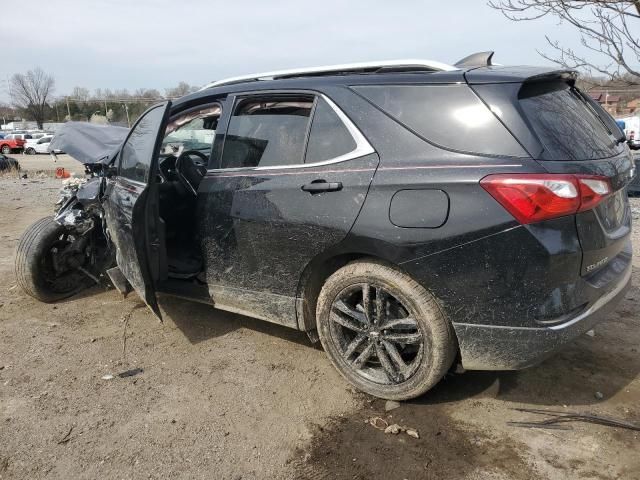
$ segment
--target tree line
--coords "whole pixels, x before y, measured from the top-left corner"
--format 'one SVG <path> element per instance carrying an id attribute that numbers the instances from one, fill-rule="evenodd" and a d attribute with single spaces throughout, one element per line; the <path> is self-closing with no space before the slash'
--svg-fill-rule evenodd
<path id="1" fill-rule="evenodd" d="M 9 89 L 12 105 L 0 104 L 0 117 L 5 121 L 24 118 L 36 122 L 41 129 L 45 122 L 90 121 L 130 126 L 151 104 L 161 100 L 178 98 L 198 90 L 199 87 L 193 86 L 185 82 L 180 82 L 177 86 L 165 89 L 163 93 L 156 89 L 137 89 L 132 92 L 126 89 L 111 90 L 98 88 L 93 91 L 83 87 L 75 87 L 69 95 L 55 96 L 55 78 L 40 68 L 36 68 L 25 73 L 14 74 L 9 81 Z"/>

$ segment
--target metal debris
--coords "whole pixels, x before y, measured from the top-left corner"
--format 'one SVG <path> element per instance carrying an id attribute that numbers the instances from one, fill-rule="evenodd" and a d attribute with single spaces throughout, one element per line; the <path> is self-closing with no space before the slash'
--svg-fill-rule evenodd
<path id="1" fill-rule="evenodd" d="M 550 417 L 544 420 L 525 422 L 507 422 L 508 425 L 529 428 L 541 428 L 562 429 L 567 430 L 571 428 L 562 424 L 569 422 L 581 422 L 592 423 L 606 426 L 629 429 L 629 430 L 640 431 L 640 425 L 625 421 L 603 416 L 594 415 L 589 413 L 567 412 L 554 411 L 534 409 L 517 408 L 513 410 L 540 415 L 546 415 Z"/>

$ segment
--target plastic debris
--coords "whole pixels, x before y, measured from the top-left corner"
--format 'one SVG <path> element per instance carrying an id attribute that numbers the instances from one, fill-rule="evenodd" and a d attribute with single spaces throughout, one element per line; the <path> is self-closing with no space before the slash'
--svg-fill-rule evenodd
<path id="1" fill-rule="evenodd" d="M 384 433 L 387 434 L 391 434 L 395 435 L 400 433 L 400 432 L 405 430 L 399 425 L 397 424 L 392 424 L 385 428 Z"/>
<path id="2" fill-rule="evenodd" d="M 417 429 L 410 428 L 397 424 L 393 424 L 389 425 L 387 421 L 380 417 L 373 417 L 364 422 L 369 424 L 375 428 L 382 431 L 386 434 L 396 435 L 403 432 L 412 437 L 418 439 L 420 438 Z"/>
<path id="3" fill-rule="evenodd" d="M 401 405 L 399 402 L 395 401 L 388 400 L 385 404 L 385 410 L 386 412 L 391 411 L 400 407 Z"/>
<path id="4" fill-rule="evenodd" d="M 114 376 L 110 374 L 107 374 L 101 377 L 104 380 L 110 380 L 114 378 Z"/>
<path id="5" fill-rule="evenodd" d="M 418 431 L 414 429 L 407 429 L 406 431 L 407 435 L 408 435 L 414 438 L 418 439 L 420 438 L 419 435 Z"/>
<path id="6" fill-rule="evenodd" d="M 120 373 L 116 375 L 120 378 L 123 378 L 137 375 L 138 374 L 143 372 L 143 368 L 135 368 Z"/>

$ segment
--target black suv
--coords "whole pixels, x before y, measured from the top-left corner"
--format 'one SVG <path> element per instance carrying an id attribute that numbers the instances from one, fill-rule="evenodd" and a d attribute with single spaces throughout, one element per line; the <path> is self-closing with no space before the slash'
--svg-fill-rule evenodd
<path id="1" fill-rule="evenodd" d="M 91 281 L 97 248 L 115 244 L 118 266 L 108 271 L 115 285 L 124 292 L 131 285 L 159 316 L 155 292 L 175 295 L 308 332 L 311 339 L 319 339 L 333 364 L 348 381 L 365 392 L 388 399 L 408 399 L 422 394 L 438 382 L 457 360 L 466 369 L 518 369 L 537 363 L 602 320 L 625 294 L 631 275 L 630 211 L 625 188 L 633 176 L 632 160 L 623 135 L 611 117 L 575 86 L 576 73 L 545 68 L 490 66 L 490 55 L 476 55 L 453 66 L 415 61 L 362 64 L 262 74 L 216 82 L 189 96 L 151 107 L 123 137 L 121 146 L 94 162 L 91 196 L 78 192 L 81 201 L 66 200 L 55 219 L 38 226 L 57 242 L 53 253 L 43 234 L 26 233 L 19 247 L 17 272 L 20 283 L 34 297 L 49 301 L 72 294 Z M 95 208 L 103 209 L 108 241 L 74 243 L 102 221 Z M 36 255 L 57 255 L 56 261 L 29 262 Z M 51 145 L 74 154 L 73 145 Z"/>

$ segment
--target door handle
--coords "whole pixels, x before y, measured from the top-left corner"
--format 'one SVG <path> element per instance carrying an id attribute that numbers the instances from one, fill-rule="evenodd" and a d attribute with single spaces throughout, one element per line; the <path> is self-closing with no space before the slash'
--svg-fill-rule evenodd
<path id="1" fill-rule="evenodd" d="M 327 182 L 323 180 L 315 180 L 310 183 L 306 184 L 301 187 L 302 190 L 313 194 L 314 193 L 328 192 L 337 191 L 341 190 L 343 186 L 341 182 Z"/>

